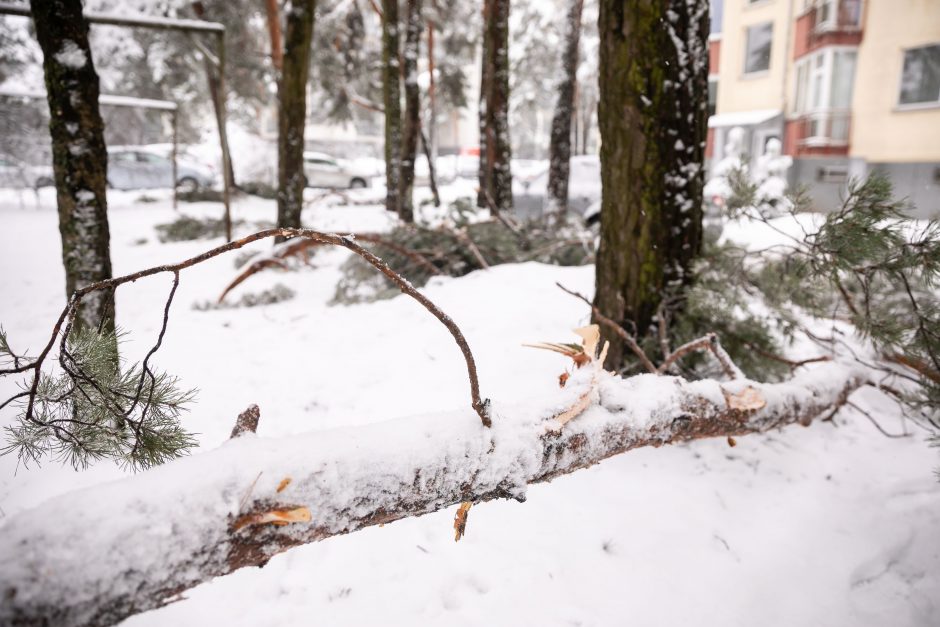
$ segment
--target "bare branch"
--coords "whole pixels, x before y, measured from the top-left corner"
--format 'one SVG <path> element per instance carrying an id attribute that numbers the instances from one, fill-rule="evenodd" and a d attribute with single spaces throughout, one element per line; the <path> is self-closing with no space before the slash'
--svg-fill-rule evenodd
<path id="1" fill-rule="evenodd" d="M 637 343 L 634 337 L 625 330 L 621 325 L 609 318 L 603 315 L 600 311 L 589 299 L 577 292 L 568 289 L 556 281 L 556 285 L 563 291 L 581 300 L 590 306 L 596 319 L 619 335 L 641 362 L 648 372 L 659 375 L 659 371 L 656 367 L 649 359 L 643 350 Z"/>

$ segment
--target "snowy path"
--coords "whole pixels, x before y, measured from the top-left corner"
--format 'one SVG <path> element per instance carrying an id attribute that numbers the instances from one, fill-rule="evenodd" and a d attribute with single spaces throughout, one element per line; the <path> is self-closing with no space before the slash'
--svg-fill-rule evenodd
<path id="1" fill-rule="evenodd" d="M 838 429 L 826 424 L 740 439 L 735 449 L 720 441 L 632 452 L 544 486 L 532 486 L 527 503 L 491 502 L 471 509 L 466 538 L 454 544 L 450 511 L 404 521 L 297 549 L 272 560 L 264 569 L 245 570 L 187 592 L 185 601 L 126 621 L 126 626 L 187 625 L 617 625 L 940 625 L 940 486 L 932 475 L 939 458 L 919 437 L 889 441 L 849 410 L 840 415 Z M 194 311 L 191 303 L 215 298 L 234 273 L 231 257 L 224 257 L 183 276 L 166 341 L 155 363 L 202 390 L 187 422 L 207 448 L 225 440 L 237 414 L 253 401 L 262 407 L 260 435 L 275 436 L 465 406 L 466 387 L 461 356 L 443 329 L 426 312 L 404 298 L 356 307 L 327 307 L 344 252 L 334 250 L 314 258 L 319 270 L 286 275 L 272 272 L 253 278 L 238 291 L 257 291 L 280 281 L 298 292 L 296 299 L 266 308 Z M 554 280 L 589 293 L 594 269 L 523 264 L 431 283 L 425 292 L 459 323 L 478 358 L 483 394 L 508 403 L 552 390 L 563 359 L 520 347 L 521 342 L 569 339 L 569 329 L 585 321 L 585 307 L 554 288 Z M 54 197 L 45 189 L 38 209 L 28 193 L 20 207 L 16 193 L 0 190 L 0 319 L 15 347 L 40 346 L 64 301 Z M 151 225 L 173 219 L 167 201 L 134 205 L 137 193 L 111 196 L 112 256 L 118 274 L 191 255 L 217 242 L 158 243 Z M 0 458 L 0 516 L 9 516 L 57 494 L 117 477 L 121 471 L 104 463 L 83 474 L 48 463 L 41 468 L 16 469 L 15 458 Z M 132 333 L 124 354 L 140 359 L 155 334 L 168 280 L 163 278 L 120 289 L 117 301 L 119 324 Z M 305 213 L 305 223 L 316 228 L 375 230 L 388 223 L 381 208 L 346 207 Z M 236 218 L 273 220 L 274 203 L 254 200 L 236 204 Z M 859 395 L 887 428 L 899 429 L 892 409 L 871 395 Z M 217 205 L 181 205 L 187 214 L 218 213 Z"/>

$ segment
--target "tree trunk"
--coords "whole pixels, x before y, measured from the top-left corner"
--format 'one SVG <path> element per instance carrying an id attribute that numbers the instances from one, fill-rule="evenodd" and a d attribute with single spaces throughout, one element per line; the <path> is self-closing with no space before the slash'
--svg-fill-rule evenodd
<path id="1" fill-rule="evenodd" d="M 278 0 L 265 0 L 266 17 L 269 33 L 271 48 L 271 56 L 272 64 L 275 70 L 275 74 L 278 79 L 283 68 L 283 50 L 280 17 L 280 13 L 278 5 Z"/>
<path id="2" fill-rule="evenodd" d="M 483 48 L 480 117 L 480 194 L 483 206 L 488 206 L 493 213 L 512 210 L 511 150 L 508 121 L 509 93 L 509 70 L 508 47 L 510 0 L 484 0 L 483 17 Z"/>
<path id="3" fill-rule="evenodd" d="M 570 166 L 570 159 L 572 152 L 572 121 L 575 115 L 574 106 L 577 78 L 582 12 L 584 0 L 571 0 L 566 22 L 565 48 L 562 61 L 562 77 L 558 86 L 558 95 L 551 128 L 549 152 L 549 164 L 547 210 L 554 213 L 562 213 L 567 210 Z"/>
<path id="4" fill-rule="evenodd" d="M 82 0 L 32 0 L 31 7 L 37 38 L 43 53 L 43 65 L 50 116 L 50 127 L 63 260 L 66 277 L 66 294 L 69 298 L 75 290 L 112 276 L 109 248 L 109 228 L 107 212 L 107 152 L 103 134 L 103 122 L 98 108 L 99 83 L 88 42 L 88 25 L 83 16 Z M 82 305 L 75 320 L 75 328 L 113 330 L 115 312 L 113 291 L 109 291 Z"/>
<path id="5" fill-rule="evenodd" d="M 404 76 L 405 108 L 401 161 L 399 215 L 402 221 L 408 223 L 414 223 L 414 210 L 413 195 L 415 162 L 420 131 L 420 91 L 418 83 L 418 58 L 423 25 L 421 14 L 421 0 L 407 0 L 406 33 L 404 52 Z"/>
<path id="6" fill-rule="evenodd" d="M 383 92 L 385 119 L 385 145 L 384 150 L 386 174 L 386 209 L 400 214 L 400 183 L 401 167 L 400 158 L 402 147 L 400 77 L 398 0 L 382 0 L 382 18 Z"/>
<path id="7" fill-rule="evenodd" d="M 707 115 L 707 70 L 708 0 L 601 0 L 599 18 L 600 46 L 599 108 L 598 112 L 601 144 L 602 202 L 600 244 L 597 257 L 595 303 L 602 313 L 643 337 L 648 331 L 665 292 L 680 291 L 691 283 L 691 263 L 701 249 L 703 165 Z M 611 342 L 607 365 L 618 369 L 625 359 L 622 340 L 605 328 L 602 338 Z"/>
<path id="8" fill-rule="evenodd" d="M 695 381 L 647 375 L 626 380 L 600 373 L 589 420 L 575 419 L 561 427 L 551 417 L 589 392 L 584 370 L 577 372 L 565 387 L 534 406 L 501 411 L 489 430 L 472 411 L 404 418 L 353 428 L 294 435 L 280 440 L 243 436 L 217 449 L 178 460 L 127 478 L 54 498 L 37 507 L 7 518 L 0 539 L 0 624 L 74 626 L 106 625 L 159 606 L 194 585 L 248 566 L 262 566 L 275 554 L 307 543 L 435 511 L 462 502 L 510 498 L 524 501 L 528 484 L 549 481 L 629 450 L 710 437 L 726 437 L 766 431 L 794 423 L 809 424 L 814 418 L 842 405 L 867 376 L 867 371 L 832 362 L 803 372 L 785 383 Z M 88 568 L 89 556 L 108 556 Z M 634 396 L 642 401 L 637 406 L 623 405 Z"/>
<path id="9" fill-rule="evenodd" d="M 285 50 L 283 57 L 283 67 L 278 85 L 278 123 L 279 127 L 278 148 L 278 205 L 277 226 L 284 228 L 300 228 L 303 203 L 303 194 L 306 182 L 303 166 L 304 141 L 310 54 L 316 5 L 316 0 L 292 0 L 286 9 Z"/>

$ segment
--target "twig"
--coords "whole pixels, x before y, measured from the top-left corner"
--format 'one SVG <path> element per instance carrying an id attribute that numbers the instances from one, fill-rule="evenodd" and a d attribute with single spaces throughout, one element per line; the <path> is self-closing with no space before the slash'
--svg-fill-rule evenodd
<path id="1" fill-rule="evenodd" d="M 451 235 L 460 242 L 465 245 L 482 269 L 488 269 L 491 267 L 482 254 L 480 250 L 466 231 L 462 229 L 449 229 L 442 225 L 438 229 L 443 232 Z"/>
<path id="2" fill-rule="evenodd" d="M 492 426 L 489 414 L 489 401 L 480 397 L 478 376 L 473 355 L 465 338 L 453 320 L 424 295 L 419 292 L 403 277 L 391 269 L 379 258 L 356 242 L 354 236 L 342 236 L 308 229 L 286 228 L 273 228 L 257 232 L 209 250 L 201 254 L 178 263 L 155 266 L 144 270 L 90 284 L 75 291 L 54 325 L 51 337 L 37 358 L 29 363 L 0 370 L 0 376 L 33 370 L 33 378 L 29 390 L 25 419 L 41 423 L 33 414 L 42 366 L 67 320 L 67 325 L 61 339 L 64 348 L 72 326 L 72 322 L 84 297 L 95 291 L 112 290 L 126 283 L 163 273 L 172 273 L 176 278 L 170 300 L 175 289 L 180 272 L 227 252 L 238 249 L 259 240 L 275 237 L 310 239 L 321 243 L 344 247 L 359 255 L 399 287 L 401 291 L 417 301 L 443 324 L 451 334 L 464 356 L 470 383 L 471 405 L 485 426 Z M 159 348 L 165 329 L 164 325 L 155 348 Z M 165 322 L 168 315 L 169 300 L 165 309 Z M 81 375 L 72 372 L 70 376 L 77 377 Z"/>
<path id="3" fill-rule="evenodd" d="M 658 369 L 659 374 L 666 372 L 674 363 L 690 352 L 706 350 L 713 353 L 727 376 L 732 379 L 743 378 L 743 372 L 733 363 L 728 355 L 721 346 L 716 334 L 709 333 L 702 337 L 684 344 L 668 355 Z"/>
<path id="4" fill-rule="evenodd" d="M 649 373 L 658 374 L 657 368 L 649 359 L 643 350 L 637 343 L 635 339 L 620 325 L 600 312 L 600 310 L 589 300 L 580 293 L 570 290 L 556 282 L 556 285 L 563 291 L 581 300 L 590 306 L 596 319 L 616 333 L 627 345 L 647 370 Z"/>
<path id="5" fill-rule="evenodd" d="M 903 438 L 910 436 L 907 434 L 892 434 L 885 431 L 871 414 L 854 403 L 849 401 L 845 404 L 851 407 L 864 416 L 873 424 L 880 433 L 889 438 Z"/>

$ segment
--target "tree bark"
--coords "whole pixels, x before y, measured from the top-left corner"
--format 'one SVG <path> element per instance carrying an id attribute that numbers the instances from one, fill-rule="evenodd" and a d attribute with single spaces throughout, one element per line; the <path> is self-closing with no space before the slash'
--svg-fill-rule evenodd
<path id="1" fill-rule="evenodd" d="M 398 0 L 382 0 L 382 21 L 383 93 L 385 120 L 385 145 L 384 149 L 386 176 L 386 209 L 400 214 L 400 188 L 402 137 L 401 101 L 400 88 L 401 71 L 399 55 L 399 33 Z"/>
<path id="2" fill-rule="evenodd" d="M 804 424 L 844 403 L 867 376 L 864 371 L 832 362 L 807 370 L 784 384 L 762 384 L 740 380 L 726 383 L 644 375 L 626 380 L 603 373 L 591 380 L 585 367 L 570 378 L 566 388 L 530 407 L 501 407 L 492 428 L 484 429 L 473 411 L 407 418 L 349 429 L 322 431 L 276 440 L 247 436 L 230 441 L 219 449 L 176 461 L 126 479 L 58 497 L 7 519 L 0 541 L 0 623 L 27 625 L 106 625 L 159 606 L 189 587 L 247 566 L 262 566 L 274 555 L 300 545 L 413 516 L 430 513 L 455 504 L 505 498 L 524 500 L 528 484 L 548 481 L 632 449 L 711 437 L 725 437 L 761 432 L 797 422 Z M 576 418 L 558 429 L 557 408 L 571 405 L 590 392 L 593 400 L 590 420 Z M 631 397 L 643 399 L 635 408 L 623 403 Z M 86 566 L 90 555 L 98 556 L 94 569 Z M 280 527 L 263 521 L 285 521 Z"/>
<path id="3" fill-rule="evenodd" d="M 75 290 L 112 276 L 109 246 L 109 226 L 107 212 L 107 153 L 103 132 L 103 122 L 98 108 L 99 83 L 88 42 L 88 25 L 83 16 L 81 0 L 32 0 L 31 7 L 37 38 L 43 53 L 43 65 L 50 116 L 50 128 L 63 260 L 66 278 L 65 293 L 69 298 Z M 115 311 L 113 290 L 82 305 L 75 320 L 76 328 L 113 330 Z"/>
<path id="4" fill-rule="evenodd" d="M 547 211 L 554 213 L 564 213 L 568 208 L 568 190 L 572 149 L 572 122 L 575 116 L 574 105 L 577 80 L 582 11 L 584 0 L 570 0 L 569 9 L 566 22 L 565 48 L 562 60 L 562 76 L 558 86 L 558 95 L 550 134 Z"/>
<path id="5" fill-rule="evenodd" d="M 509 98 L 509 67 L 508 48 L 510 0 L 484 0 L 483 15 L 483 46 L 480 117 L 480 197 L 478 203 L 496 213 L 511 210 L 513 205 L 512 196 L 511 151 L 508 120 Z"/>
<path id="6" fill-rule="evenodd" d="M 703 167 L 707 114 L 707 70 L 708 0 L 650 2 L 646 0 L 601 0 L 599 18 L 600 46 L 600 100 L 598 109 L 601 138 L 602 205 L 600 243 L 597 257 L 595 303 L 602 313 L 641 336 L 647 333 L 664 293 L 683 290 L 692 281 L 691 264 L 701 247 Z M 618 369 L 625 359 L 622 340 L 605 328 L 602 338 L 611 342 L 607 365 Z"/>
<path id="7" fill-rule="evenodd" d="M 277 226 L 283 228 L 300 228 L 304 189 L 306 182 L 303 166 L 303 159 L 310 55 L 316 5 L 316 0 L 292 0 L 286 10 L 285 47 L 282 72 L 278 84 L 278 123 L 279 127 L 278 148 L 278 205 Z"/>
<path id="8" fill-rule="evenodd" d="M 265 0 L 266 17 L 269 33 L 271 48 L 271 56 L 272 64 L 275 70 L 275 74 L 278 78 L 283 68 L 283 50 L 280 17 L 280 13 L 278 5 L 278 0 Z"/>
<path id="9" fill-rule="evenodd" d="M 402 221 L 408 223 L 414 223 L 414 208 L 413 197 L 415 162 L 420 131 L 420 91 L 418 83 L 418 58 L 423 25 L 421 15 L 422 5 L 421 0 L 407 0 L 406 29 L 406 37 L 404 49 L 404 76 L 405 110 L 403 129 L 403 139 L 401 147 L 401 161 L 399 215 Z"/>

